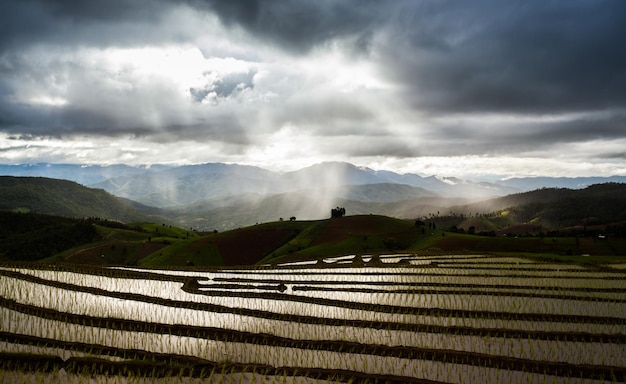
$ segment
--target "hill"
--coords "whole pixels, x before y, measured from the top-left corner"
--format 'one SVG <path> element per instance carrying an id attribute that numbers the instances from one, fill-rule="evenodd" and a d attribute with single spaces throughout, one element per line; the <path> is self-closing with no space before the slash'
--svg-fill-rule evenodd
<path id="1" fill-rule="evenodd" d="M 576 190 L 561 188 L 546 188 L 530 192 L 515 194 L 455 208 L 459 211 L 479 213 L 496 218 L 506 217 L 506 221 L 511 225 L 518 224 L 532 224 L 539 225 L 547 229 L 556 229 L 575 226 L 609 225 L 615 223 L 626 221 L 626 184 L 614 183 L 603 183 Z"/>
<path id="2" fill-rule="evenodd" d="M 401 249 L 408 249 L 425 234 L 410 222 L 377 215 L 358 215 L 334 219 L 311 221 L 285 220 L 251 226 L 223 232 L 197 233 L 173 227 L 143 223 L 116 228 L 97 228 L 101 238 L 94 243 L 75 247 L 46 260 L 50 262 L 67 262 L 97 264 L 124 264 L 159 267 L 164 266 L 231 266 L 290 260 L 313 259 L 349 254 L 371 252 L 390 252 Z"/>
<path id="3" fill-rule="evenodd" d="M 0 260 L 23 261 L 35 261 L 48 257 L 72 247 L 92 243 L 100 238 L 94 226 L 92 221 L 37 214 L 0 211 Z"/>
<path id="4" fill-rule="evenodd" d="M 130 166 L 121 164 L 109 165 L 70 164 L 36 163 L 34 164 L 16 164 L 10 165 L 4 164 L 0 164 L 0 175 L 8 176 L 31 177 L 43 177 L 67 180 L 73 181 L 83 185 L 90 185 L 105 181 L 110 178 L 115 177 L 137 175 L 150 171 L 165 169 L 163 165 L 154 165 L 149 167 L 143 166 Z"/>
<path id="5" fill-rule="evenodd" d="M 534 190 L 547 187 L 558 188 L 581 189 L 593 184 L 609 182 L 626 182 L 626 176 L 561 178 L 541 177 L 516 178 L 486 181 L 464 180 L 443 175 L 423 176 L 411 173 L 401 174 L 385 170 L 376 170 L 347 163 L 327 162 L 285 173 L 271 171 L 257 167 L 235 164 L 213 163 L 180 166 L 170 165 L 129 166 L 125 165 L 38 164 L 0 165 L 0 175 L 49 177 L 70 180 L 148 205 L 158 207 L 184 206 L 207 200 L 230 197 L 242 194 L 256 194 L 261 196 L 306 190 L 310 190 L 312 185 L 319 189 L 333 190 L 343 186 L 381 184 L 406 185 L 421 188 L 443 197 L 487 198 Z M 350 196 L 338 195 L 334 197 L 352 200 Z"/>
<path id="6" fill-rule="evenodd" d="M 219 233 L 212 233 L 190 241 L 183 241 L 163 249 L 141 260 L 139 264 L 143 266 L 160 266 L 183 265 L 210 266 L 217 265 L 235 266 L 240 265 L 251 265 L 256 263 L 276 249 L 281 247 L 308 227 L 312 223 L 308 222 L 280 221 L 279 222 L 267 223 Z"/>
<path id="7" fill-rule="evenodd" d="M 590 231 L 585 235 L 572 236 L 565 233 L 518 237 L 460 233 L 453 224 L 452 217 L 433 217 L 426 222 L 414 222 L 377 215 L 359 215 L 312 221 L 278 221 L 222 232 L 201 233 L 164 224 L 144 223 L 125 224 L 95 220 L 81 220 L 22 213 L 2 212 L 3 228 L 0 232 L 0 260 L 59 262 L 98 265 L 139 265 L 148 267 L 185 266 L 209 267 L 274 263 L 331 258 L 344 255 L 404 253 L 507 253 L 528 255 L 557 256 L 587 254 L 613 256 L 626 254 L 626 231 L 621 237 L 614 234 L 599 237 Z"/>
<path id="8" fill-rule="evenodd" d="M 140 213 L 123 200 L 108 193 L 103 190 L 87 188 L 71 181 L 38 177 L 19 177 L 1 176 L 0 181 L 0 210 L 9 211 L 30 212 L 67 217 L 81 218 L 94 217 L 122 222 L 139 221 L 145 221 L 147 216 Z"/>
<path id="9" fill-rule="evenodd" d="M 614 237 L 626 237 L 626 184 L 606 183 L 591 186 L 578 190 L 547 188 L 503 197 L 470 204 L 454 206 L 444 213 L 431 214 L 418 218 L 438 228 L 456 232 L 497 236 L 503 235 L 516 236 L 552 236 L 570 235 L 574 236 L 607 235 Z"/>
<path id="10" fill-rule="evenodd" d="M 267 262 L 285 261 L 307 259 L 307 260 L 351 254 L 393 252 L 397 250 L 408 250 L 426 234 L 410 222 L 378 215 L 356 215 L 316 222 L 262 261 Z"/>

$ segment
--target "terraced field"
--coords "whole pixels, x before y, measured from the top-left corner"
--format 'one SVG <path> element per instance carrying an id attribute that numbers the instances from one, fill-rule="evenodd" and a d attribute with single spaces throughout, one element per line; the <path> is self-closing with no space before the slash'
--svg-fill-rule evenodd
<path id="1" fill-rule="evenodd" d="M 375 383 L 589 383 L 624 382 L 626 367 L 626 271 L 622 268 L 594 268 L 575 265 L 539 263 L 522 258 L 468 255 L 419 257 L 411 255 L 390 255 L 377 257 L 345 256 L 314 262 L 299 262 L 269 267 L 215 269 L 210 271 L 10 265 L 0 266 L 0 377 L 2 382 L 119 382 L 324 383 L 328 382 Z"/>

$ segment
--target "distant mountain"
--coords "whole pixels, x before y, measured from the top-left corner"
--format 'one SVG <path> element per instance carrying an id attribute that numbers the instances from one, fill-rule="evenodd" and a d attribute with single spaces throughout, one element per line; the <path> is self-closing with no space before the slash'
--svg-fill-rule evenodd
<path id="1" fill-rule="evenodd" d="M 189 198 L 185 198 L 186 190 L 202 184 L 198 179 L 208 179 L 213 181 L 206 186 L 218 189 L 205 192 L 196 191 L 189 196 L 200 194 L 205 198 L 229 195 L 235 190 L 241 193 L 251 192 L 262 193 L 278 193 L 312 188 L 328 188 L 343 185 L 359 185 L 385 183 L 402 184 L 423 188 L 444 196 L 483 197 L 498 196 L 544 188 L 559 188 L 580 189 L 590 185 L 611 182 L 626 183 L 626 176 L 568 178 L 564 177 L 534 177 L 505 179 L 493 182 L 480 182 L 436 175 L 424 177 L 412 173 L 400 174 L 385 170 L 376 170 L 340 162 L 326 162 L 307 167 L 296 171 L 284 173 L 274 172 L 257 167 L 234 164 L 212 163 L 180 166 L 166 165 L 132 166 L 118 164 L 108 165 L 55 164 L 47 163 L 8 165 L 0 165 L 0 175 L 13 176 L 36 176 L 70 180 L 85 185 L 105 189 L 111 193 L 141 201 L 140 197 L 152 192 L 156 196 L 163 194 L 163 203 L 181 194 L 180 199 L 189 203 Z M 243 190 L 237 190 L 230 185 L 239 184 Z M 143 184 L 151 188 L 138 188 Z M 135 180 L 133 184 L 128 184 L 131 179 Z"/>
<path id="2" fill-rule="evenodd" d="M 596 184 L 611 183 L 626 183 L 626 176 L 611 176 L 609 177 L 581 177 L 571 178 L 561 177 L 557 178 L 547 177 L 514 178 L 498 181 L 497 184 L 516 189 L 522 192 L 530 191 L 543 188 L 557 188 L 580 189 Z"/>
<path id="3" fill-rule="evenodd" d="M 77 218 L 95 217 L 125 222 L 146 220 L 147 218 L 121 199 L 110 194 L 103 190 L 87 188 L 71 181 L 38 177 L 22 177 L 0 176 L 0 210 L 5 211 L 33 212 L 43 214 Z"/>
<path id="4" fill-rule="evenodd" d="M 434 193 L 426 189 L 403 184 L 383 183 L 377 184 L 347 185 L 324 189 L 316 190 L 311 191 L 314 194 L 320 194 L 346 200 L 366 202 L 390 202 L 411 200 L 423 197 L 429 197 L 438 196 Z"/>
<path id="5" fill-rule="evenodd" d="M 278 174 L 256 167 L 216 163 L 179 167 L 158 171 L 149 171 L 141 174 L 113 177 L 102 182 L 92 185 L 96 188 L 102 188 L 115 195 L 127 198 L 148 205 L 159 207 L 167 207 L 187 205 L 203 200 L 215 198 L 222 198 L 234 195 L 250 193 L 276 193 L 282 190 L 275 185 Z"/>
<path id="6" fill-rule="evenodd" d="M 115 195 L 131 199 L 141 203 L 158 207 L 169 207 L 187 205 L 202 201 L 218 198 L 224 198 L 240 194 L 255 194 L 265 196 L 275 194 L 300 191 L 325 190 L 326 194 L 336 193 L 331 197 L 353 199 L 341 187 L 350 187 L 358 185 L 386 184 L 386 197 L 371 200 L 370 196 L 365 201 L 389 201 L 394 196 L 404 199 L 436 194 L 449 197 L 458 196 L 478 198 L 498 196 L 519 191 L 510 187 L 501 185 L 431 177 L 423 177 L 413 174 L 402 175 L 387 171 L 376 171 L 346 163 L 330 162 L 315 165 L 291 172 L 283 173 L 272 172 L 261 168 L 231 164 L 204 164 L 170 168 L 156 172 L 151 170 L 142 173 L 111 178 L 91 186 L 104 189 Z M 406 186 L 419 188 L 420 192 L 413 191 L 412 195 L 406 195 Z M 398 185 L 394 193 L 392 185 Z"/>
<path id="7" fill-rule="evenodd" d="M 282 179 L 287 181 L 287 185 L 299 185 L 301 189 L 310 188 L 311 184 L 328 188 L 343 185 L 392 184 L 402 184 L 424 189 L 446 197 L 469 197 L 474 198 L 500 196 L 512 193 L 519 192 L 519 190 L 508 186 L 492 183 L 466 181 L 454 178 L 424 177 L 414 174 L 399 174 L 389 171 L 376 171 L 366 167 L 358 167 L 348 163 L 328 162 L 315 165 L 283 175 Z"/>
<path id="8" fill-rule="evenodd" d="M 18 176 L 41 177 L 69 180 L 85 185 L 90 185 L 98 183 L 113 177 L 128 176 L 137 175 L 166 168 L 168 166 L 156 165 L 149 167 L 144 166 L 138 167 L 123 165 L 89 165 L 67 164 L 37 163 L 34 164 L 4 165 L 0 164 L 0 175 L 5 176 Z"/>
<path id="9" fill-rule="evenodd" d="M 163 209 L 165 215 L 182 226 L 203 230 L 225 230 L 282 219 L 287 220 L 292 217 L 305 220 L 313 220 L 329 218 L 331 208 L 338 206 L 344 207 L 349 215 L 373 214 L 412 219 L 439 211 L 446 211 L 447 207 L 467 203 L 472 200 L 440 197 L 420 188 L 396 184 L 369 184 L 338 187 L 334 188 L 288 192 L 266 196 L 255 194 L 239 195 L 222 199 L 218 198 L 199 202 L 188 206 Z"/>
<path id="10" fill-rule="evenodd" d="M 584 188 L 592 184 L 610 181 L 626 182 L 626 175 L 607 178 L 519 178 L 488 182 L 478 182 L 451 177 L 431 176 L 425 177 L 415 174 L 400 174 L 385 170 L 376 170 L 340 162 L 327 162 L 284 173 L 270 171 L 262 168 L 235 164 L 214 163 L 180 166 L 170 166 L 160 165 L 137 167 L 122 165 L 100 166 L 95 165 L 87 166 L 62 164 L 0 165 L 0 174 L 54 177 L 71 180 L 94 188 L 103 189 L 112 194 L 148 206 L 159 208 L 179 208 L 178 213 L 196 206 L 196 213 L 224 209 L 228 211 L 229 207 L 245 207 L 276 195 L 280 195 L 271 201 L 278 201 L 293 193 L 306 196 L 308 204 L 326 208 L 334 201 L 344 201 L 355 211 L 377 211 L 381 214 L 396 214 L 399 209 L 393 208 L 393 203 L 419 200 L 425 197 L 440 197 L 445 199 L 432 206 L 433 209 L 449 207 L 452 198 L 479 200 L 509 195 L 547 187 L 577 189 Z M 419 204 L 412 202 L 409 213 L 416 214 L 424 211 Z M 150 210 L 146 207 L 137 206 L 143 213 Z M 297 212 L 307 212 L 301 206 Z M 267 215 L 258 215 L 259 220 Z M 247 221 L 246 225 L 257 221 Z"/>

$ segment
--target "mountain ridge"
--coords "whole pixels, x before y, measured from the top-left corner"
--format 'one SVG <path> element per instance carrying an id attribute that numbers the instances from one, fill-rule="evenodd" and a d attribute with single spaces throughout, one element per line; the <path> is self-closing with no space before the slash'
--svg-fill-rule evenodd
<path id="1" fill-rule="evenodd" d="M 123 222 L 146 220 L 148 216 L 139 212 L 122 199 L 114 196 L 103 190 L 88 188 L 72 181 L 40 177 L 26 177 L 0 176 L 0 210 L 18 212 L 33 212 L 41 214 L 53 215 L 71 218 L 80 218 L 95 217 Z"/>
<path id="2" fill-rule="evenodd" d="M 334 188 L 339 186 L 393 183 L 422 188 L 445 197 L 489 198 L 548 187 L 579 189 L 594 184 L 606 182 L 626 182 L 626 176 L 561 178 L 545 177 L 510 178 L 490 182 L 466 180 L 451 177 L 435 176 L 422 176 L 412 173 L 401 174 L 386 170 L 376 170 L 343 162 L 324 162 L 288 172 L 277 172 L 254 166 L 237 164 L 211 163 L 188 165 L 168 165 L 132 166 L 120 164 L 108 165 L 90 165 L 41 163 L 26 165 L 0 165 L 0 175 L 17 176 L 35 176 L 67 179 L 89 187 L 101 188 L 114 195 L 127 198 L 137 202 L 161 208 L 193 204 L 198 201 L 247 193 L 271 194 L 297 191 L 312 188 Z"/>

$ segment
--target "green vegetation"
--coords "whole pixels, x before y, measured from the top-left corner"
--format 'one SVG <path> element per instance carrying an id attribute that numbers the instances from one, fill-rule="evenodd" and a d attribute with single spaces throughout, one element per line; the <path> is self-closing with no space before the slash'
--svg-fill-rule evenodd
<path id="1" fill-rule="evenodd" d="M 373 253 L 390 252 L 409 249 L 413 243 L 423 237 L 420 230 L 408 221 L 375 215 L 359 215 L 338 218 L 316 222 L 284 246 L 273 252 L 269 257 L 265 258 L 262 262 L 273 262 L 291 260 L 313 259 L 341 255 L 359 253 Z"/>
<path id="2" fill-rule="evenodd" d="M 96 217 L 124 222 L 144 220 L 148 218 L 134 209 L 122 199 L 116 197 L 100 189 L 91 189 L 70 181 L 37 177 L 18 177 L 0 176 L 0 211 L 30 212 L 67 217 L 79 218 Z"/>
<path id="3" fill-rule="evenodd" d="M 351 254 L 375 254 L 395 252 L 424 253 L 486 253 L 552 256 L 626 256 L 626 204 L 623 198 L 626 187 L 621 184 L 596 185 L 583 190 L 545 189 L 505 197 L 466 207 L 459 207 L 459 212 L 441 215 L 432 213 L 415 221 L 407 221 L 380 215 L 361 215 L 345 216 L 344 208 L 333 209 L 333 219 L 310 221 L 283 220 L 221 232 L 202 233 L 172 225 L 167 220 L 140 214 L 126 201 L 112 196 L 102 190 L 90 189 L 69 181 L 41 178 L 0 177 L 0 209 L 3 226 L 0 230 L 0 260 L 62 262 L 98 265 L 188 266 L 245 265 L 316 259 Z M 283 199 L 275 198 L 272 204 L 263 204 L 257 208 L 262 211 L 271 210 L 275 215 Z M 251 215 L 244 204 L 228 211 L 232 218 Z M 294 212 L 304 200 L 293 200 L 290 205 L 281 207 L 282 212 Z M 487 204 L 494 209 L 490 211 L 479 204 Z"/>
<path id="4" fill-rule="evenodd" d="M 64 262 L 97 265 L 185 266 L 245 265 L 307 260 L 351 254 L 375 254 L 401 252 L 417 253 L 465 253 L 531 255 L 544 257 L 579 256 L 579 262 L 589 262 L 590 256 L 626 256 L 626 238 L 607 236 L 517 236 L 468 234 L 454 226 L 443 229 L 444 224 L 453 223 L 444 218 L 432 218 L 435 223 L 414 222 L 376 215 L 357 215 L 317 221 L 277 221 L 219 233 L 199 233 L 191 230 L 164 224 L 141 222 L 126 224 L 98 219 L 80 220 L 28 213 L 1 212 L 2 228 L 0 232 L 0 257 L 6 260 Z"/>
<path id="5" fill-rule="evenodd" d="M 140 260 L 138 265 L 145 266 L 217 266 L 224 265 L 224 261 L 220 255 L 219 250 L 215 245 L 209 244 L 203 244 L 200 242 L 192 240 L 182 240 L 159 250 Z"/>
<path id="6" fill-rule="evenodd" d="M 34 261 L 48 257 L 68 248 L 97 241 L 99 237 L 92 220 L 83 220 L 66 218 L 30 213 L 0 212 L 0 259 L 26 261 Z"/>

